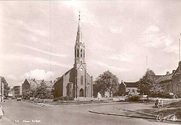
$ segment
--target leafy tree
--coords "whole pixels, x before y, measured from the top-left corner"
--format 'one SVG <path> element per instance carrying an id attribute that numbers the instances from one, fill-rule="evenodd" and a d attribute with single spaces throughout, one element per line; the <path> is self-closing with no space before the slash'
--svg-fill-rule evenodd
<path id="1" fill-rule="evenodd" d="M 120 86 L 119 84 L 117 95 L 120 96 L 124 95 L 126 92 L 126 88 L 122 80 Z"/>
<path id="2" fill-rule="evenodd" d="M 139 80 L 139 85 L 138 89 L 140 93 L 140 94 L 144 94 L 148 95 L 152 94 L 156 94 L 162 91 L 161 86 L 158 84 L 156 75 L 155 74 L 152 70 L 148 69 L 144 76 Z"/>
<path id="3" fill-rule="evenodd" d="M 94 86 L 95 92 L 94 90 L 94 95 L 98 93 L 96 92 L 100 92 L 102 96 L 103 95 L 104 96 L 106 91 L 108 91 L 110 94 L 110 96 L 112 92 L 113 94 L 117 93 L 118 89 L 118 79 L 116 75 L 113 75 L 109 70 L 100 75 L 96 79 L 95 83 L 96 83 Z"/>
<path id="4" fill-rule="evenodd" d="M 34 96 L 38 98 L 44 99 L 45 98 L 52 98 L 52 92 L 44 82 L 43 81 L 40 85 L 40 86 L 37 87 L 34 93 Z"/>

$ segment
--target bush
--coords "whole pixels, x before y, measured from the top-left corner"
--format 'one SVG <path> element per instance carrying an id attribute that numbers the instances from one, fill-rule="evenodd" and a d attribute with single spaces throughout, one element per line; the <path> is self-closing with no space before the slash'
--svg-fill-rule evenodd
<path id="1" fill-rule="evenodd" d="M 167 98 L 173 98 L 173 95 L 171 95 L 168 93 L 153 93 L 149 95 L 151 96 L 149 97 L 154 97 Z"/>
<path id="2" fill-rule="evenodd" d="M 135 102 L 136 101 L 140 101 L 140 96 L 136 95 L 132 95 L 134 96 L 129 96 L 127 99 L 127 101 Z"/>
<path id="3" fill-rule="evenodd" d="M 64 96 L 60 97 L 57 97 L 52 100 L 54 101 L 67 100 L 74 100 L 74 98 L 72 97 L 66 96 L 62 97 Z"/>

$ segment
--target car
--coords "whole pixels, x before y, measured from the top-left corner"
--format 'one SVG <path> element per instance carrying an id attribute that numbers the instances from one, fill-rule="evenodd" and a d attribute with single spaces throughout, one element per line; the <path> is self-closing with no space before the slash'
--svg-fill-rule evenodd
<path id="1" fill-rule="evenodd" d="M 17 101 L 21 101 L 22 99 L 23 98 L 19 97 L 18 96 Z"/>

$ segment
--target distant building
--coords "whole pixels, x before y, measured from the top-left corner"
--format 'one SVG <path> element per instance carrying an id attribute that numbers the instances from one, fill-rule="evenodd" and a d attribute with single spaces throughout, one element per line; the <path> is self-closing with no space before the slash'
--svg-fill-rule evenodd
<path id="1" fill-rule="evenodd" d="M 13 97 L 13 88 L 10 88 L 9 92 L 8 93 L 8 97 Z"/>
<path id="2" fill-rule="evenodd" d="M 80 21 L 80 16 L 79 18 L 79 22 L 77 34 L 75 46 L 75 54 L 74 56 L 75 60 L 73 68 L 72 68 L 59 78 L 55 81 L 53 88 L 54 88 L 54 97 L 69 96 L 74 98 L 81 97 L 92 97 L 93 93 L 93 78 L 87 72 L 86 64 L 85 59 L 86 54 L 85 53 L 85 44 L 82 40 L 81 26 Z"/>
<path id="3" fill-rule="evenodd" d="M 177 94 L 177 96 L 181 97 L 181 62 L 179 62 L 179 64 L 177 68 L 174 72 L 172 78 L 172 86 L 170 86 L 170 90 L 171 89 L 173 93 Z"/>
<path id="4" fill-rule="evenodd" d="M 157 81 L 157 83 L 159 83 L 160 84 L 163 91 L 164 92 L 172 92 L 172 78 L 174 71 L 171 73 L 170 73 L 167 71 L 165 75 L 156 75 L 157 79 L 156 77 Z"/>
<path id="5" fill-rule="evenodd" d="M 126 93 L 133 95 L 135 95 L 139 94 L 138 91 L 138 87 L 139 83 L 137 82 L 124 82 L 123 86 L 124 84 L 126 89 L 126 91 L 125 89 Z"/>
<path id="6" fill-rule="evenodd" d="M 48 88 L 48 89 L 52 89 L 53 83 L 50 81 L 41 80 L 31 79 L 25 79 L 25 80 L 22 85 L 22 93 L 27 90 L 33 90 L 40 86 L 41 84 L 45 84 Z"/>
<path id="7" fill-rule="evenodd" d="M 23 96 L 22 95 L 22 86 L 14 86 L 12 89 L 12 96 L 16 98 L 17 97 Z"/>
<path id="8" fill-rule="evenodd" d="M 107 97 L 113 97 L 113 92 L 105 91 L 104 96 Z"/>
<path id="9" fill-rule="evenodd" d="M 4 91 L 4 84 L 5 84 L 3 80 L 4 80 L 4 77 L 0 76 L 0 102 L 4 101 L 5 94 Z"/>

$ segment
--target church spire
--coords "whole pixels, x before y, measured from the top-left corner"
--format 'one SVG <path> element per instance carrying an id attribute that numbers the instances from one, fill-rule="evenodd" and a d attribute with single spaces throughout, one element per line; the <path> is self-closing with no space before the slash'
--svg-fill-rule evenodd
<path id="1" fill-rule="evenodd" d="M 82 38 L 81 25 L 80 12 L 79 10 L 79 16 L 78 29 L 77 34 L 76 43 L 82 43 Z"/>

